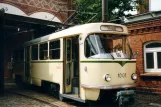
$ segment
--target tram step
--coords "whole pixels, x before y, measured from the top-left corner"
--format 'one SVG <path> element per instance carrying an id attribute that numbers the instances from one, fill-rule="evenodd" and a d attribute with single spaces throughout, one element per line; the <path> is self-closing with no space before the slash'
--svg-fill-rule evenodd
<path id="1" fill-rule="evenodd" d="M 86 103 L 86 101 L 81 99 L 78 95 L 79 94 L 61 94 L 62 97 L 70 99 L 84 103 Z"/>

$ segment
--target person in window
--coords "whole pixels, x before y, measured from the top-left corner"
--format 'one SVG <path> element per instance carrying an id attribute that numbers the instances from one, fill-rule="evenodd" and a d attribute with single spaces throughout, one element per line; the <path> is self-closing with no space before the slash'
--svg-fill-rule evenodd
<path id="1" fill-rule="evenodd" d="M 113 50 L 113 43 L 112 39 L 107 39 L 107 41 L 106 43 L 108 44 L 106 45 L 107 47 L 106 51 L 107 49 L 107 53 L 111 53 Z"/>

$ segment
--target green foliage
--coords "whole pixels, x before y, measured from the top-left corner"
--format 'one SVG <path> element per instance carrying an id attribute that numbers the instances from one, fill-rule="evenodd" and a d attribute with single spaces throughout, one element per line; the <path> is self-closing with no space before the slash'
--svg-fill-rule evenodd
<path id="1" fill-rule="evenodd" d="M 77 16 L 74 23 L 79 24 L 86 23 L 95 15 L 97 16 L 91 21 L 94 22 L 98 22 L 102 21 L 102 0 L 76 0 L 74 1 L 75 3 L 77 12 Z M 132 14 L 125 14 L 125 11 L 134 11 L 132 10 L 136 9 L 136 3 L 139 1 L 133 0 L 108 0 L 108 20 L 111 20 L 116 19 L 120 17 L 126 16 L 130 16 Z"/>

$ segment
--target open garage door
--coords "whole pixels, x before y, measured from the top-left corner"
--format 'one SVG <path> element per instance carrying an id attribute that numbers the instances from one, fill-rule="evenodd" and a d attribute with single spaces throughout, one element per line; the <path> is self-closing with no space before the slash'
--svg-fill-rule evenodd
<path id="1" fill-rule="evenodd" d="M 7 80 L 9 78 L 15 78 L 14 68 L 14 56 L 12 53 L 14 50 L 15 49 L 19 47 L 26 42 L 33 39 L 47 35 L 57 31 L 63 28 L 69 27 L 68 25 L 62 24 L 62 23 L 39 19 L 32 18 L 30 17 L 22 16 L 11 14 L 4 13 L 4 11 L 2 10 L 0 10 L 0 92 L 3 93 L 4 87 L 4 81 Z M 20 58 L 17 60 L 20 61 Z M 11 67 L 8 65 L 12 65 Z M 5 77 L 5 80 L 4 79 Z"/>
<path id="2" fill-rule="evenodd" d="M 5 63 L 4 61 L 5 68 L 4 72 L 5 78 L 14 78 L 17 76 L 20 78 L 21 78 L 19 75 L 16 75 L 16 69 L 13 68 L 16 68 L 16 65 L 14 65 L 14 62 L 18 61 L 21 62 L 23 61 L 19 59 L 21 58 L 14 58 L 14 51 L 18 48 L 24 43 L 30 40 L 40 37 L 50 34 L 54 32 L 56 32 L 56 30 L 68 27 L 68 26 L 58 22 L 54 22 L 49 20 L 50 21 L 40 19 L 30 18 L 32 17 L 21 16 L 10 14 L 4 13 L 4 19 L 5 23 L 4 27 L 5 33 L 5 47 L 6 47 L 4 51 L 5 51 L 5 57 L 4 55 Z M 12 66 L 11 68 L 9 65 L 10 63 Z"/>

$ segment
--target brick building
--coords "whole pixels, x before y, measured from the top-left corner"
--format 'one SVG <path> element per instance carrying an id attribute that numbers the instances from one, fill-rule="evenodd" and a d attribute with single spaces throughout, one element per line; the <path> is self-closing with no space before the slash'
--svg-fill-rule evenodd
<path id="1" fill-rule="evenodd" d="M 154 11 L 152 12 L 145 13 L 143 14 L 137 15 L 127 18 L 127 22 L 125 23 L 129 29 L 129 38 L 131 45 L 133 51 L 137 59 L 136 70 L 137 68 L 138 80 L 139 86 L 137 89 L 140 91 L 144 91 L 161 94 L 161 11 Z"/>
<path id="2" fill-rule="evenodd" d="M 5 70 L 4 74 L 6 78 L 11 76 L 12 72 L 12 71 L 9 66 L 12 59 L 12 49 L 13 49 L 23 43 L 37 37 L 44 36 L 44 35 L 55 31 L 56 29 L 54 28 L 55 24 L 63 23 L 70 16 L 71 12 L 70 13 L 67 11 L 72 9 L 72 0 L 0 0 L 0 9 L 4 9 L 6 14 L 5 15 L 5 41 L 4 60 L 4 70 Z"/>
<path id="3" fill-rule="evenodd" d="M 0 0 L 0 8 L 4 8 L 5 9 L 5 13 L 7 13 L 19 15 L 26 16 L 30 17 L 43 19 L 48 20 L 60 22 L 63 22 L 68 17 L 68 13 L 67 10 L 71 9 L 72 5 L 72 0 Z"/>

